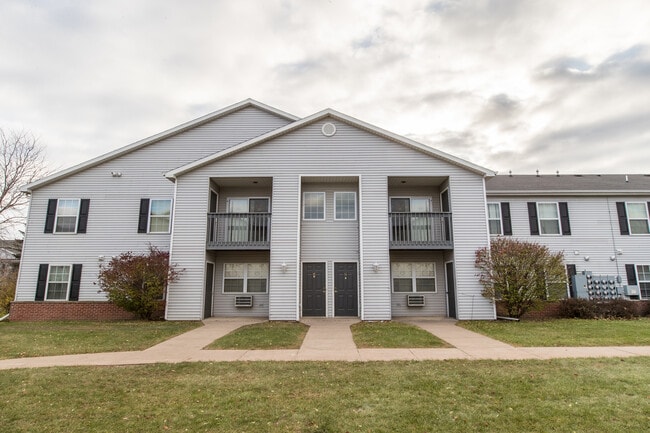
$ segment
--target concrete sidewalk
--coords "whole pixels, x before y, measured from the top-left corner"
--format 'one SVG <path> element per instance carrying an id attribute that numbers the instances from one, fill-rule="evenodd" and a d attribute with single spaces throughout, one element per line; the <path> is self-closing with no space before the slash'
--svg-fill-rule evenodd
<path id="1" fill-rule="evenodd" d="M 413 318 L 401 320 L 418 326 L 450 344 L 454 348 L 408 349 L 358 349 L 353 341 L 350 328 L 358 319 L 305 318 L 303 322 L 311 326 L 300 349 L 288 350 L 202 350 L 212 341 L 242 326 L 263 321 L 262 319 L 231 318 L 212 318 L 204 321 L 204 326 L 175 337 L 143 351 L 54 356 L 0 360 L 0 370 L 7 369 L 58 366 L 85 366 L 147 364 L 163 362 L 170 363 L 201 361 L 221 362 L 244 361 L 384 361 L 407 360 L 489 359 L 506 360 L 566 358 L 650 356 L 650 346 L 626 347 L 514 347 L 456 326 L 454 320 L 446 319 Z"/>

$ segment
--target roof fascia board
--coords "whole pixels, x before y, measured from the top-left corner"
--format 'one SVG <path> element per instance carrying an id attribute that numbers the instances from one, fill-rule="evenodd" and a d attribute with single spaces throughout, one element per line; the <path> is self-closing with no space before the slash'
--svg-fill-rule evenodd
<path id="1" fill-rule="evenodd" d="M 285 134 L 326 117 L 330 117 L 360 128 L 393 141 L 413 148 L 427 154 L 441 159 L 481 175 L 488 177 L 496 176 L 496 172 L 453 156 L 446 153 L 390 132 L 331 109 L 325 109 L 295 122 L 224 150 L 168 172 L 164 175 L 170 179 L 174 179 L 181 175 L 255 145 Z"/>
<path id="2" fill-rule="evenodd" d="M 650 196 L 650 190 L 631 190 L 627 191 L 623 190 L 602 190 L 598 191 L 580 190 L 535 190 L 525 191 L 521 190 L 513 191 L 490 191 L 486 191 L 486 196 L 491 197 L 502 197 L 511 196 L 515 197 L 536 196 L 606 196 Z"/>
<path id="3" fill-rule="evenodd" d="M 170 137 L 237 111 L 250 106 L 258 108 L 289 120 L 294 121 L 298 119 L 298 117 L 272 107 L 249 98 L 216 111 L 210 113 L 167 130 L 135 142 L 66 169 L 62 170 L 26 185 L 21 188 L 21 192 L 31 193 L 34 189 L 39 188 L 71 175 L 124 155 L 159 141 Z"/>

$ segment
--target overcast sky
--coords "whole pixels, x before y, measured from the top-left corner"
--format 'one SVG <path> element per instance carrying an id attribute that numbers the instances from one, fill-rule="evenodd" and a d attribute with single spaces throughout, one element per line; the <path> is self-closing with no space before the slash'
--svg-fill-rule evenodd
<path id="1" fill-rule="evenodd" d="M 556 173 L 650 173 L 650 4 L 648 0 L 476 1 L 451 0 L 409 1 L 304 0 L 210 1 L 117 0 L 93 1 L 1 0 L 0 5 L 0 128 L 31 130 L 47 149 L 47 159 L 53 168 L 68 167 L 250 97 L 303 118 L 328 107 L 503 173 Z"/>

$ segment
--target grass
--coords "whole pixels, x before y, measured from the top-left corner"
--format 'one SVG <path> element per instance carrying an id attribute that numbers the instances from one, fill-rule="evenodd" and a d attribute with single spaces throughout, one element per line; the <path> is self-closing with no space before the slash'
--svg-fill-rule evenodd
<path id="1" fill-rule="evenodd" d="M 537 322 L 474 321 L 458 322 L 459 326 L 488 336 L 516 346 L 541 347 L 584 346 L 629 346 L 650 345 L 650 319 L 646 318 L 635 320 L 599 320 L 561 319 Z"/>
<path id="2" fill-rule="evenodd" d="M 238 349 L 243 350 L 268 349 L 299 349 L 308 329 L 307 325 L 297 322 L 289 322 L 271 321 L 262 323 L 245 326 L 238 329 L 215 341 L 206 347 L 206 349 Z"/>
<path id="3" fill-rule="evenodd" d="M 152 346 L 169 338 L 200 326 L 200 322 L 136 321 L 96 322 L 88 321 L 50 321 L 46 322 L 0 322 L 0 359 L 55 355 L 141 350 Z"/>
<path id="4" fill-rule="evenodd" d="M 273 363 L 269 362 L 160 364 L 144 366 L 108 367 L 65 367 L 3 371 L 0 375 L 0 425 L 5 432 L 103 432 L 112 431 L 271 432 L 321 433 L 330 432 L 492 432 L 613 432 L 646 431 L 650 421 L 650 357 L 621 359 L 564 359 L 545 361 L 465 361 L 362 363 Z"/>
<path id="5" fill-rule="evenodd" d="M 403 323 L 390 321 L 388 322 L 360 322 L 351 326 L 354 341 L 358 348 L 418 348 L 449 347 L 446 343 L 424 330 L 418 327 Z"/>

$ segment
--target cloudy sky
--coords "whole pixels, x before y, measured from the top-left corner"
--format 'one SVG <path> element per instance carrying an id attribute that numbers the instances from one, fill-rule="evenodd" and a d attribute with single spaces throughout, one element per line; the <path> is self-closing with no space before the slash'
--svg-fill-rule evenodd
<path id="1" fill-rule="evenodd" d="M 249 97 L 302 117 L 328 107 L 495 170 L 516 173 L 620 173 L 650 173 L 650 3 L 646 0 L 479 1 L 447 0 L 400 1 L 313 0 L 201 1 L 131 0 L 1 0 L 0 5 L 0 128 L 26 129 L 38 136 L 52 168 L 65 168 Z"/>

